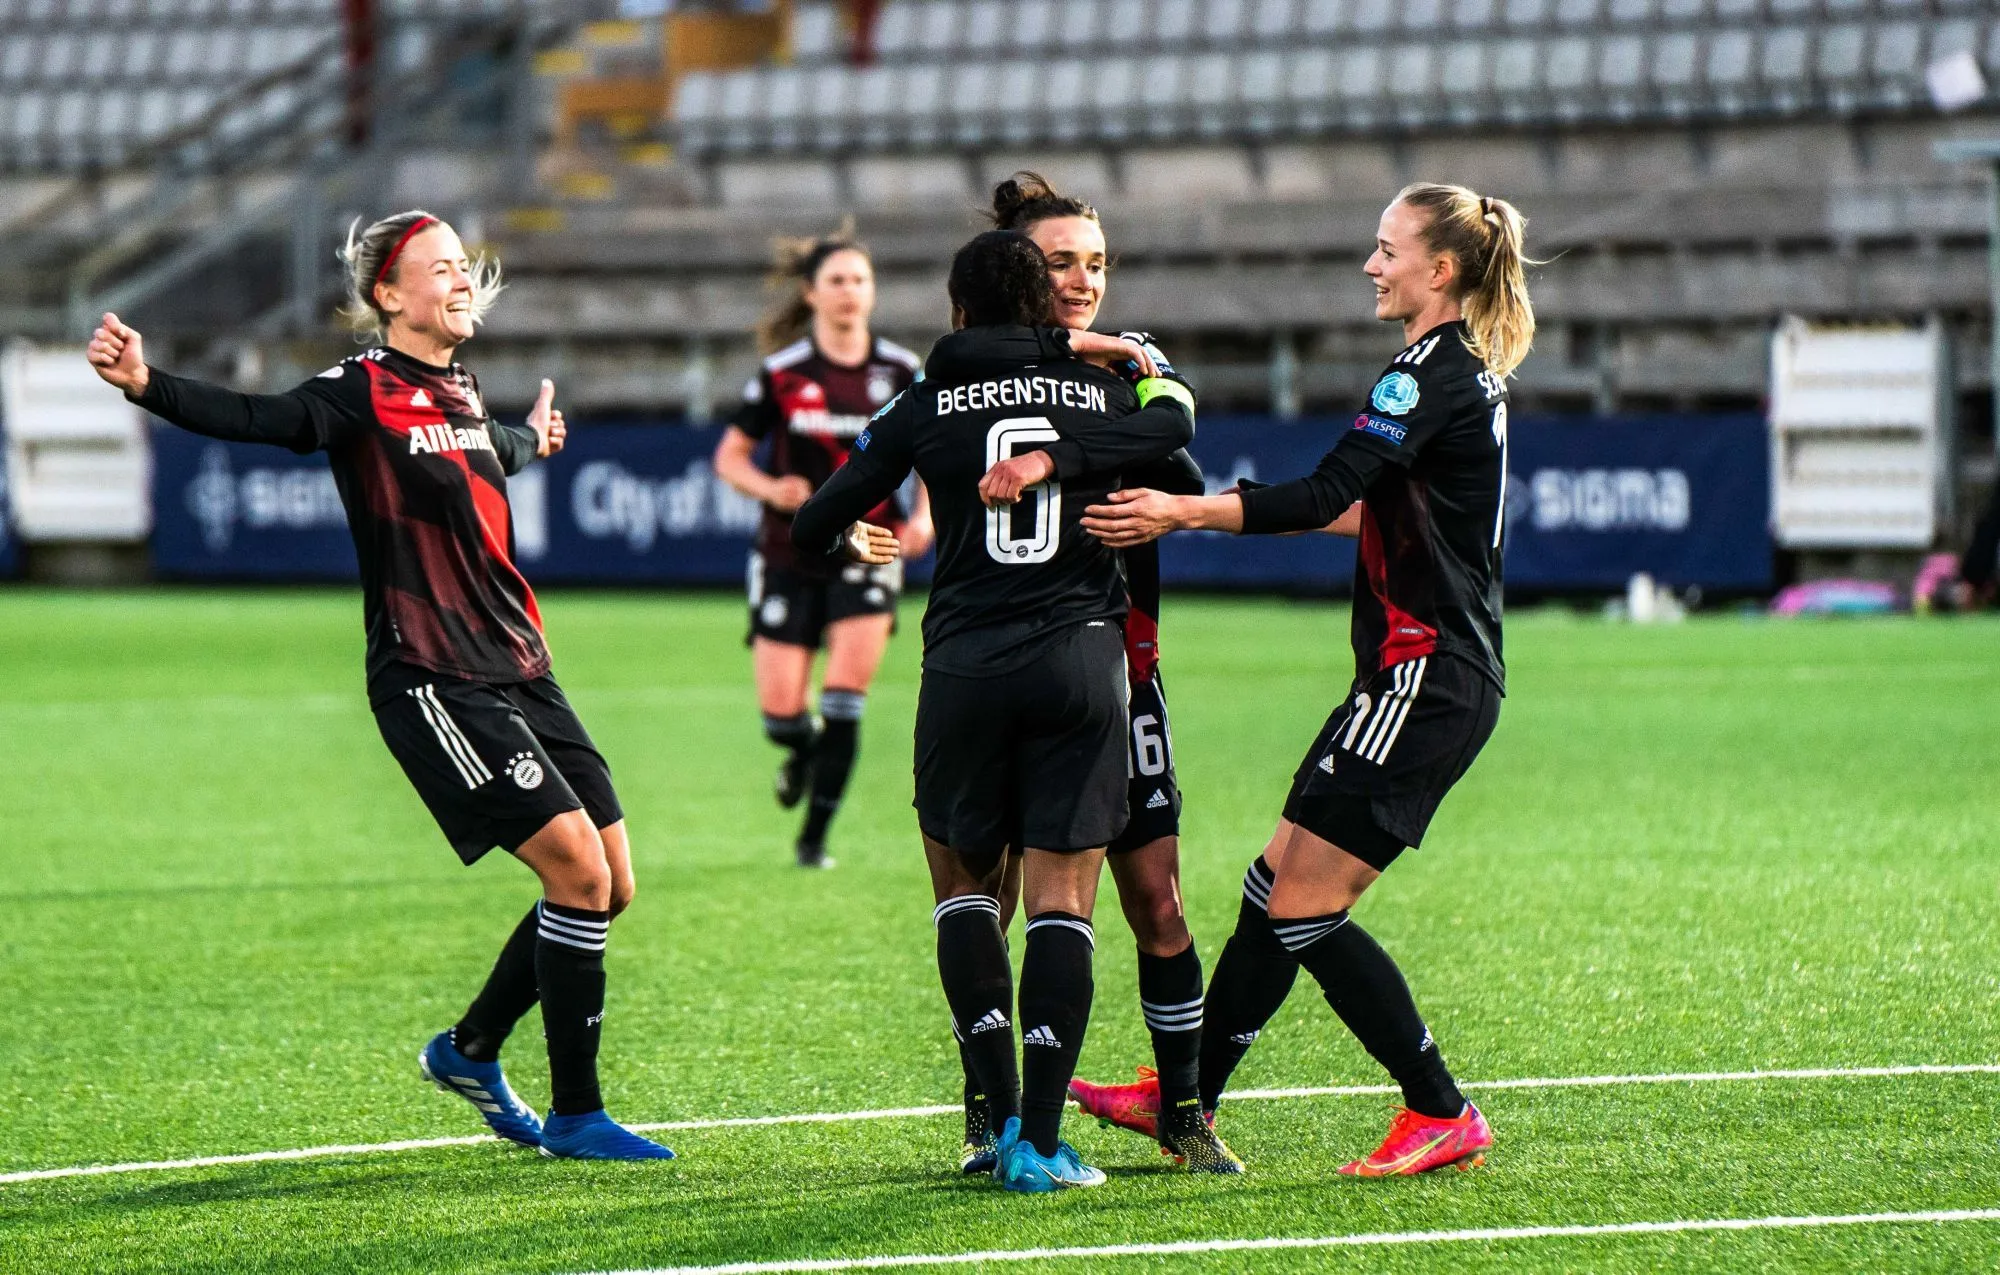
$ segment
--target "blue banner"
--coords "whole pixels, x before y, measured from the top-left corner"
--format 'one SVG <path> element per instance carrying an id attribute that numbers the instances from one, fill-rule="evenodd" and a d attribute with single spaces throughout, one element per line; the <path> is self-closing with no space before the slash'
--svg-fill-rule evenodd
<path id="1" fill-rule="evenodd" d="M 356 559 L 344 511 L 325 455 L 299 456 L 277 446 L 219 442 L 158 423 L 153 429 L 154 570 L 163 577 L 277 580 L 356 580 Z"/>
<path id="2" fill-rule="evenodd" d="M 1540 591 L 1620 590 L 1634 572 L 1646 571 L 1665 584 L 1721 590 L 1758 590 L 1772 583 L 1768 435 L 1762 417 L 1745 415 L 1516 419 L 1510 429 L 1505 576 L 1510 587 Z M 1267 538 L 1201 533 L 1169 537 L 1162 550 L 1163 577 L 1170 584 L 1216 587 L 1344 588 L 1352 584 L 1353 543 L 1322 536 Z M 1204 416 L 1191 450 L 1204 468 L 1210 492 L 1225 490 L 1242 477 L 1270 483 L 1305 474 L 1352 423 L 1348 418 L 1276 422 L 1266 418 Z"/>
<path id="3" fill-rule="evenodd" d="M 1740 416 L 1516 421 L 1509 434 L 1507 581 L 1514 587 L 1548 591 L 1618 589 L 1637 570 L 1675 586 L 1754 590 L 1770 584 L 1768 449 L 1762 419 Z M 717 480 L 708 465 L 719 431 L 653 423 L 580 425 L 563 453 L 510 479 L 519 563 L 532 581 L 655 584 L 734 584 L 743 578 L 745 552 L 758 523 L 758 507 Z M 166 576 L 268 579 L 352 579 L 356 568 L 343 512 L 324 456 L 298 457 L 274 447 L 218 443 L 162 426 L 155 431 L 155 565 Z M 1162 549 L 1164 579 L 1179 586 L 1342 591 L 1353 580 L 1354 543 L 1323 535 L 1242 538 L 1205 533 L 1171 536 Z M 1240 480 L 1279 481 L 1306 473 L 1350 423 L 1342 418 L 1281 422 L 1262 417 L 1205 416 L 1192 449 L 1216 492 Z"/>
<path id="4" fill-rule="evenodd" d="M 1505 573 L 1509 586 L 1553 590 L 1618 590 L 1636 572 L 1645 571 L 1664 584 L 1724 591 L 1759 591 L 1773 584 L 1768 428 L 1762 416 L 1729 415 L 1522 420 L 1512 429 Z"/>

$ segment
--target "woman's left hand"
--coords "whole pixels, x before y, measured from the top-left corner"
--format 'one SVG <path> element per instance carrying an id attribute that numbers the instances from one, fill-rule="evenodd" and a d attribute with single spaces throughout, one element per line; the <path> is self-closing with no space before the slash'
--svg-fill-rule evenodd
<path id="1" fill-rule="evenodd" d="M 1113 492 L 1107 498 L 1109 504 L 1088 506 L 1081 521 L 1082 527 L 1092 535 L 1114 548 L 1126 548 L 1150 542 L 1184 525 L 1178 516 L 1179 497 L 1148 489 L 1129 489 Z"/>
<path id="2" fill-rule="evenodd" d="M 840 551 L 847 560 L 868 565 L 885 565 L 898 559 L 901 549 L 897 536 L 886 528 L 865 522 L 855 522 L 843 533 Z"/>
<path id="3" fill-rule="evenodd" d="M 526 423 L 535 430 L 538 440 L 537 457 L 547 458 L 561 451 L 566 443 L 566 427 L 562 411 L 552 408 L 555 389 L 552 380 L 544 379 L 535 405 L 528 415 Z"/>

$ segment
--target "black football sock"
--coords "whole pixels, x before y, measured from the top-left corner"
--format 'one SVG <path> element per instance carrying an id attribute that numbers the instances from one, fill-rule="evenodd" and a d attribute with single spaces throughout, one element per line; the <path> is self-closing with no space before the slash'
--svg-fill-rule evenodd
<path id="1" fill-rule="evenodd" d="M 553 1114 L 577 1115 L 603 1109 L 596 1067 L 604 1008 L 605 974 L 603 959 L 610 920 L 610 912 L 569 907 L 544 900 L 541 904 L 535 958 L 549 1056 Z"/>
<path id="2" fill-rule="evenodd" d="M 810 798 L 800 840 L 811 845 L 823 845 L 829 824 L 840 807 L 858 749 L 858 729 L 866 699 L 866 692 L 826 688 L 821 691 L 820 712 L 823 723 L 814 754 L 814 767 Z"/>
<path id="3" fill-rule="evenodd" d="M 1451 1118 L 1461 1114 L 1465 1103 L 1413 1001 L 1408 985 L 1390 956 L 1343 911 L 1317 917 L 1273 919 L 1271 929 L 1319 983 L 1330 1006 L 1373 1057 L 1385 1067 L 1403 1090 L 1405 1106 L 1428 1117 Z"/>
<path id="4" fill-rule="evenodd" d="M 1094 937 L 1089 920 L 1064 912 L 1045 912 L 1028 920 L 1019 999 L 1019 1015 L 1022 1026 L 1022 1137 L 1044 1156 L 1056 1154 L 1061 1119 L 1087 1027 L 1094 990 L 1092 968 Z"/>
<path id="5" fill-rule="evenodd" d="M 810 753 L 814 747 L 817 731 L 812 714 L 803 712 L 787 717 L 764 714 L 763 721 L 766 735 L 772 742 L 796 754 Z"/>
<path id="6" fill-rule="evenodd" d="M 1012 1025 L 1008 1012 L 1013 996 L 1012 977 L 1004 939 L 999 929 L 997 900 L 985 895 L 968 895 L 945 900 L 934 911 L 939 972 L 971 1079 L 967 1086 L 985 1094 L 994 1130 L 1020 1113 L 1020 1088 Z"/>
<path id="7" fill-rule="evenodd" d="M 519 1020 L 533 1007 L 538 998 L 535 962 L 540 904 L 532 907 L 510 935 L 486 982 L 453 1031 L 453 1045 L 467 1058 L 476 1062 L 492 1062 L 498 1059 L 501 1047 Z"/>
<path id="8" fill-rule="evenodd" d="M 1247 870 L 1238 922 L 1213 971 L 1205 1000 L 1204 1025 L 1200 1042 L 1199 1089 L 1203 1111 L 1213 1112 L 1231 1074 L 1289 995 L 1299 969 L 1298 962 L 1273 935 L 1265 909 L 1275 876 L 1260 855 Z"/>
<path id="9" fill-rule="evenodd" d="M 1199 1113 L 1198 1064 L 1203 1022 L 1202 967 L 1193 942 L 1184 951 L 1169 958 L 1150 955 L 1141 950 L 1138 955 L 1138 983 L 1142 1010 L 1151 1038 L 1160 1089 L 1161 1116 L 1184 1109 Z"/>

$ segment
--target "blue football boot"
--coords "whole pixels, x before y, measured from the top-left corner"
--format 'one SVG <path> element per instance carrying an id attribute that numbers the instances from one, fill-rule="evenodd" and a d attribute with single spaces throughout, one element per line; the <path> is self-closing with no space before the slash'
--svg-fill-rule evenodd
<path id="1" fill-rule="evenodd" d="M 603 1160 L 668 1160 L 676 1158 L 674 1152 L 665 1146 L 634 1133 L 613 1121 L 602 1109 L 586 1114 L 567 1116 L 551 1113 L 543 1127 L 541 1153 L 548 1157 Z"/>
<path id="2" fill-rule="evenodd" d="M 1042 1156 L 1030 1142 L 1018 1138 L 1017 1122 L 1010 1119 L 1008 1128 L 1016 1135 L 1001 1156 L 997 1173 L 1004 1188 L 1012 1191 L 1042 1193 L 1071 1188 L 1093 1187 L 1106 1183 L 1106 1175 L 1096 1168 L 1084 1165 L 1075 1149 L 1066 1142 L 1059 1142 L 1054 1156 Z"/>
<path id="3" fill-rule="evenodd" d="M 529 1147 L 542 1147 L 542 1124 L 533 1110 L 516 1097 L 507 1084 L 499 1062 L 473 1062 L 456 1049 L 449 1029 L 434 1037 L 419 1054 L 418 1061 L 423 1076 L 444 1091 L 467 1100 L 477 1108 L 487 1125 L 501 1138 Z"/>
<path id="4" fill-rule="evenodd" d="M 1020 1117 L 1010 1117 L 1004 1122 L 994 1142 L 989 1172 L 996 1182 L 1004 1182 L 1004 1170 L 1009 1155 L 1020 1139 Z"/>

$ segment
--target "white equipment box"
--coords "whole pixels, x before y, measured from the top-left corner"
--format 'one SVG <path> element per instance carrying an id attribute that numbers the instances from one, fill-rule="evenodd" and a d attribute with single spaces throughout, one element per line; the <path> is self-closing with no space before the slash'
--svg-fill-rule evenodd
<path id="1" fill-rule="evenodd" d="M 1947 345 L 1942 327 L 1935 320 L 1921 328 L 1813 325 L 1794 317 L 1781 322 L 1772 347 L 1771 427 L 1774 534 L 1780 546 L 1797 549 L 1929 549 L 1949 514 L 1953 398 Z"/>
<path id="2" fill-rule="evenodd" d="M 17 340 L 0 351 L 0 421 L 4 421 L 7 476 L 16 530 L 23 542 L 144 542 L 151 529 L 150 483 L 151 459 L 144 414 L 94 374 L 81 347 L 39 349 Z"/>

